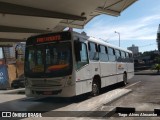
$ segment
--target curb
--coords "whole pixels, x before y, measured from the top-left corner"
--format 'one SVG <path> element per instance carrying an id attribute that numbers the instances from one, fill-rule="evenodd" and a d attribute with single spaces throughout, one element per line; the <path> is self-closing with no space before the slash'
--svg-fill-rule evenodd
<path id="1" fill-rule="evenodd" d="M 4 91 L 0 91 L 0 94 L 19 94 L 17 93 L 21 94 L 25 93 L 25 88 L 19 88 L 21 89 L 8 90 Z"/>
<path id="2" fill-rule="evenodd" d="M 135 73 L 135 75 L 160 75 L 160 73 Z"/>

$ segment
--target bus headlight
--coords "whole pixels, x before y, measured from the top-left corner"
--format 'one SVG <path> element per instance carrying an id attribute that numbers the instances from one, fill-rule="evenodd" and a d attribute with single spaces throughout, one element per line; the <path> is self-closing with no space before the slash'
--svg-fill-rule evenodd
<path id="1" fill-rule="evenodd" d="M 68 76 L 66 80 L 66 85 L 64 86 L 68 86 L 72 85 L 72 77 L 70 76 Z"/>
<path id="2" fill-rule="evenodd" d="M 25 85 L 26 87 L 30 87 L 31 85 L 30 81 L 27 79 L 25 79 Z"/>

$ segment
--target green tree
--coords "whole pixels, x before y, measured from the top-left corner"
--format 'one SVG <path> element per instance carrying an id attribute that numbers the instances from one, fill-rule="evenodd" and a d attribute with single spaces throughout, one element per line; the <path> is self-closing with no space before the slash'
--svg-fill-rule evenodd
<path id="1" fill-rule="evenodd" d="M 156 63 L 154 67 L 157 71 L 159 74 L 160 70 L 160 56 L 158 56 L 155 58 L 156 62 Z"/>
<path id="2" fill-rule="evenodd" d="M 158 74 L 160 70 L 160 64 L 155 64 L 155 68 L 157 71 Z"/>

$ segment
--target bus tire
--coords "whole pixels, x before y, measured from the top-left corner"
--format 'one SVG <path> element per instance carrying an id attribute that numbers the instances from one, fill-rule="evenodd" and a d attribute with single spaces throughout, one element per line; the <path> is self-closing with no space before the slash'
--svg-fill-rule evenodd
<path id="1" fill-rule="evenodd" d="M 100 89 L 98 82 L 94 81 L 93 81 L 92 85 L 92 89 L 91 94 L 92 96 L 96 96 L 99 95 Z"/>
<path id="2" fill-rule="evenodd" d="M 123 85 L 126 86 L 127 84 L 127 74 L 125 72 L 123 75 Z"/>

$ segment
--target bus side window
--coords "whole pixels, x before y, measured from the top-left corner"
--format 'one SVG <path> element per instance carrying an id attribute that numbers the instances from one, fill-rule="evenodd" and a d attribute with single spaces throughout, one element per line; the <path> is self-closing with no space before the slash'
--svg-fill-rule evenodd
<path id="1" fill-rule="evenodd" d="M 108 46 L 108 51 L 109 61 L 111 62 L 115 62 L 116 61 L 115 50 L 113 48 L 109 47 Z"/>
<path id="2" fill-rule="evenodd" d="M 99 59 L 98 48 L 97 44 L 93 43 L 94 42 L 89 42 L 89 59 L 91 60 L 98 61 Z"/>
<path id="3" fill-rule="evenodd" d="M 129 62 L 129 54 L 130 53 L 126 52 L 126 62 Z"/>
<path id="4" fill-rule="evenodd" d="M 129 54 L 129 62 L 132 63 L 133 63 L 133 56 L 130 52 Z"/>
<path id="5" fill-rule="evenodd" d="M 81 46 L 80 55 L 80 61 L 77 61 L 77 69 L 79 69 L 85 65 L 89 63 L 87 51 L 87 45 L 86 44 L 81 42 Z"/>
<path id="6" fill-rule="evenodd" d="M 129 58 L 132 58 L 132 54 L 129 54 Z"/>
<path id="7" fill-rule="evenodd" d="M 126 55 L 124 51 L 121 51 L 121 54 L 122 62 L 125 62 L 125 59 Z"/>
<path id="8" fill-rule="evenodd" d="M 109 60 L 106 47 L 101 45 L 99 45 L 100 52 L 99 53 L 99 57 L 100 61 L 104 62 L 108 62 Z"/>
<path id="9" fill-rule="evenodd" d="M 127 52 L 126 54 L 126 58 L 129 58 L 129 54 Z"/>
<path id="10" fill-rule="evenodd" d="M 118 62 L 121 62 L 121 56 L 120 51 L 116 49 L 115 52 L 116 58 Z"/>

